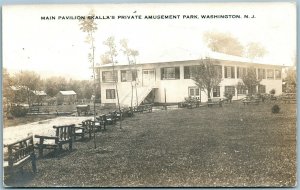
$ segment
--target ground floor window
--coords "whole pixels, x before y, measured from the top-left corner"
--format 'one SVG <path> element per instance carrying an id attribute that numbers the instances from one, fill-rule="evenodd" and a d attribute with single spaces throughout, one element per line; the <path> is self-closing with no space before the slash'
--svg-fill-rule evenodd
<path id="1" fill-rule="evenodd" d="M 216 86 L 218 87 L 214 87 L 213 90 L 213 97 L 220 97 L 220 86 Z"/>
<path id="2" fill-rule="evenodd" d="M 246 88 L 244 86 L 240 86 L 242 87 L 237 88 L 237 93 L 240 94 L 246 94 Z"/>
<path id="3" fill-rule="evenodd" d="M 106 99 L 115 99 L 116 98 L 115 95 L 115 89 L 106 89 Z"/>
<path id="4" fill-rule="evenodd" d="M 189 97 L 194 97 L 192 98 L 200 99 L 200 89 L 197 87 L 189 87 L 188 89 Z"/>
<path id="5" fill-rule="evenodd" d="M 266 86 L 264 85 L 259 85 L 258 88 L 258 93 L 260 93 L 261 94 L 266 93 Z"/>
<path id="6" fill-rule="evenodd" d="M 233 86 L 225 86 L 225 94 L 231 94 L 233 97 L 235 94 L 235 87 Z"/>

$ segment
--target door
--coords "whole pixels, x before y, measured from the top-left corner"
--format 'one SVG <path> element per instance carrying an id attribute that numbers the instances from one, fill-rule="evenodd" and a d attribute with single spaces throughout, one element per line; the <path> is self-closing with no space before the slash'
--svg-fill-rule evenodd
<path id="1" fill-rule="evenodd" d="M 155 84 L 155 70 L 153 69 L 146 69 L 148 70 L 143 70 L 143 74 L 142 72 L 143 78 L 143 86 L 151 86 Z"/>

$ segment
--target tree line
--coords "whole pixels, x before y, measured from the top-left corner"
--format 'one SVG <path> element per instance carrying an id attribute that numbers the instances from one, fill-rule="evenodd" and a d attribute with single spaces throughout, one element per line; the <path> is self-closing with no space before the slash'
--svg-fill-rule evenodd
<path id="1" fill-rule="evenodd" d="M 91 81 L 87 80 L 81 80 L 67 79 L 61 76 L 55 76 L 44 79 L 42 79 L 40 75 L 36 72 L 32 71 L 20 71 L 14 74 L 10 74 L 4 67 L 3 72 L 3 97 L 7 99 L 11 103 L 17 103 L 26 102 L 30 105 L 32 103 L 30 99 L 30 92 L 35 91 L 44 91 L 50 98 L 56 96 L 59 91 L 72 90 L 76 92 L 78 99 L 91 99 L 93 92 L 93 85 Z M 23 90 L 20 97 L 20 93 L 15 93 L 19 90 Z"/>

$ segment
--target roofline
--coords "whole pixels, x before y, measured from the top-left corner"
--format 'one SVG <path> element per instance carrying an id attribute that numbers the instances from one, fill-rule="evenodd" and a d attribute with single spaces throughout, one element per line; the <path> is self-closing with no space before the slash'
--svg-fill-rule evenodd
<path id="1" fill-rule="evenodd" d="M 228 60 L 212 58 L 210 59 L 215 60 L 228 62 L 241 63 L 249 65 L 255 65 L 268 66 L 285 67 L 292 67 L 290 66 L 274 64 L 260 63 L 254 62 L 238 61 L 232 60 Z M 182 62 L 192 62 L 199 61 L 202 59 L 194 59 L 190 60 L 186 60 L 176 61 L 158 62 L 138 63 L 136 65 L 140 66 L 141 65 L 164 64 L 174 64 Z M 104 65 L 96 65 L 95 68 L 109 68 L 113 66 L 110 64 L 106 64 Z M 125 67 L 130 65 L 128 64 L 123 64 L 119 65 L 113 65 L 116 67 Z M 206 57 L 205 59 L 207 59 Z"/>

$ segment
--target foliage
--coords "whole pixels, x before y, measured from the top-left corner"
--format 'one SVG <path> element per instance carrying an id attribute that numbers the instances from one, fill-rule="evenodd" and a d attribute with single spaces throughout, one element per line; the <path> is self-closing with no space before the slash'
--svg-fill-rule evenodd
<path id="1" fill-rule="evenodd" d="M 251 58 L 249 59 L 259 58 L 263 57 L 267 52 L 267 50 L 259 43 L 255 42 L 251 42 L 246 45 L 245 52 L 246 57 Z"/>
<path id="2" fill-rule="evenodd" d="M 216 60 L 212 60 L 208 58 L 206 59 L 201 59 L 198 66 L 197 65 L 193 71 L 192 69 L 192 80 L 194 80 L 196 85 L 202 90 L 206 90 L 209 99 L 211 96 L 211 90 L 215 87 L 219 85 L 222 80 L 222 77 L 215 66 L 215 65 L 217 62 Z"/>
<path id="3" fill-rule="evenodd" d="M 203 37 L 208 46 L 212 51 L 228 54 L 238 56 L 242 56 L 243 54 L 244 48 L 237 38 L 233 37 L 230 33 L 214 32 L 206 32 Z"/>
<path id="4" fill-rule="evenodd" d="M 42 85 L 42 81 L 37 73 L 32 71 L 21 71 L 17 73 L 16 73 L 13 79 L 14 82 L 13 82 L 15 86 L 19 88 L 21 90 L 18 90 L 18 100 L 22 101 L 26 99 L 29 106 L 32 102 L 32 95 L 31 91 L 39 90 L 40 89 Z"/>
<path id="5" fill-rule="evenodd" d="M 295 68 L 290 68 L 286 70 L 286 78 L 283 79 L 283 80 L 285 83 L 285 92 L 291 93 L 295 93 L 296 92 L 297 82 L 297 73 Z"/>
<path id="6" fill-rule="evenodd" d="M 275 89 L 272 89 L 268 92 L 272 95 L 274 95 L 276 93 Z"/>
<path id="7" fill-rule="evenodd" d="M 248 94 L 252 94 L 256 92 L 256 86 L 259 85 L 261 80 L 256 78 L 256 72 L 255 68 L 252 67 L 248 68 L 247 73 L 247 74 L 242 77 L 242 79 L 243 83 L 248 91 Z"/>
<path id="8" fill-rule="evenodd" d="M 279 113 L 280 109 L 281 108 L 277 105 L 274 105 L 272 108 L 272 113 Z"/>
<path id="9" fill-rule="evenodd" d="M 28 109 L 23 106 L 18 105 L 16 106 L 12 106 L 11 110 L 11 114 L 16 117 L 25 117 L 28 112 Z"/>

